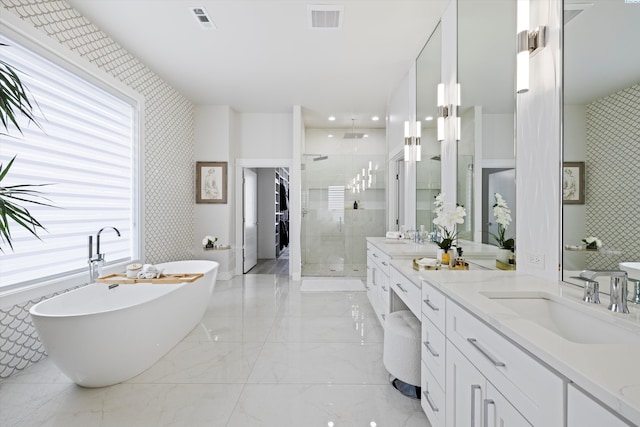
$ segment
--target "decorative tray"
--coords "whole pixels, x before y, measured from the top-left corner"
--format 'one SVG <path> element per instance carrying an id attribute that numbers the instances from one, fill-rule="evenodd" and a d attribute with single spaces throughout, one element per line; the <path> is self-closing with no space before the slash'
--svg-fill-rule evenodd
<path id="1" fill-rule="evenodd" d="M 440 270 L 442 266 L 438 265 L 428 266 L 418 264 L 418 261 L 423 258 L 415 258 L 417 259 L 413 259 L 413 269 L 417 271 L 424 270 Z"/>
<path id="2" fill-rule="evenodd" d="M 516 265 L 514 264 L 506 264 L 500 261 L 496 260 L 496 267 L 501 270 L 514 270 L 516 269 Z"/>
<path id="3" fill-rule="evenodd" d="M 190 274 L 174 274 L 162 275 L 158 278 L 153 279 L 135 278 L 129 278 L 124 274 L 112 274 L 101 277 L 95 280 L 98 282 L 113 284 L 131 284 L 142 283 L 165 284 L 176 284 L 188 282 L 193 282 L 205 275 L 198 273 L 192 273 Z"/>

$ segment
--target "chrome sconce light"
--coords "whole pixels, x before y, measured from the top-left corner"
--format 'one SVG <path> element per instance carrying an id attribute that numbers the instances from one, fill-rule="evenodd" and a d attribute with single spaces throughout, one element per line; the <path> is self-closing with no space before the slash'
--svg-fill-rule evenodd
<path id="1" fill-rule="evenodd" d="M 404 160 L 414 162 L 421 161 L 421 121 L 415 121 L 413 127 L 410 121 L 404 121 Z"/>
<path id="2" fill-rule="evenodd" d="M 457 142 L 460 140 L 460 117 L 457 116 L 458 108 L 461 104 L 461 89 L 459 83 L 455 85 L 455 105 L 446 101 L 445 92 L 445 85 L 441 82 L 437 87 L 437 105 L 438 109 L 437 130 L 437 139 L 440 143 L 445 140 L 445 119 L 450 118 L 455 118 L 455 123 L 454 136 Z"/>
<path id="3" fill-rule="evenodd" d="M 538 26 L 532 31 L 529 30 L 530 20 L 530 4 L 529 0 L 518 0 L 517 5 L 517 47 L 516 70 L 516 85 L 517 93 L 526 93 L 529 89 L 529 64 L 530 56 L 534 55 L 545 46 L 545 26 Z"/>

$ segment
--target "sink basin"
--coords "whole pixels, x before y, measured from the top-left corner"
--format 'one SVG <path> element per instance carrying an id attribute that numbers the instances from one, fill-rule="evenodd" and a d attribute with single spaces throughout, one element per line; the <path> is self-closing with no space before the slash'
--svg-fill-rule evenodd
<path id="1" fill-rule="evenodd" d="M 583 344 L 640 344 L 640 327 L 622 321 L 618 322 L 605 313 L 600 313 L 550 294 L 540 293 L 487 293 L 483 294 L 495 302 L 512 310 L 523 318 L 533 322 L 559 336 L 571 342 Z"/>
<path id="2" fill-rule="evenodd" d="M 403 240 L 399 240 L 391 239 L 393 240 L 388 240 L 383 243 L 387 244 L 405 244 L 405 241 Z"/>
<path id="3" fill-rule="evenodd" d="M 621 262 L 623 263 L 619 263 L 619 268 L 622 270 L 627 271 L 629 277 L 639 280 L 640 280 L 640 262 Z"/>

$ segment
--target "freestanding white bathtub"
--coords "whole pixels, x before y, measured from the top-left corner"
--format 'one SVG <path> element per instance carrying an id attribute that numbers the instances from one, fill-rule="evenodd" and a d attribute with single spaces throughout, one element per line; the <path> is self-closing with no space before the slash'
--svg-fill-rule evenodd
<path id="1" fill-rule="evenodd" d="M 201 320 L 215 286 L 218 267 L 218 262 L 193 260 L 163 263 L 157 265 L 165 274 L 190 273 L 203 273 L 203 277 L 192 283 L 170 284 L 139 283 L 131 285 L 119 285 L 110 289 L 107 283 L 95 283 L 41 302 L 31 307 L 30 312 L 40 338 L 53 362 L 70 378 L 79 385 L 87 387 L 100 387 L 115 384 L 136 376 L 151 366 L 187 335 Z"/>

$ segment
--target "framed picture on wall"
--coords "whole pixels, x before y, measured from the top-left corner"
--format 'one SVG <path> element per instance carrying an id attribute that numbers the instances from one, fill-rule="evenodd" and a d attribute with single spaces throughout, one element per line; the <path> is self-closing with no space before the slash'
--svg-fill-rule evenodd
<path id="1" fill-rule="evenodd" d="M 585 162 L 563 162 L 563 204 L 585 204 Z"/>
<path id="2" fill-rule="evenodd" d="M 210 162 L 198 161 L 196 164 L 196 203 L 212 203 L 227 204 L 227 162 Z"/>

